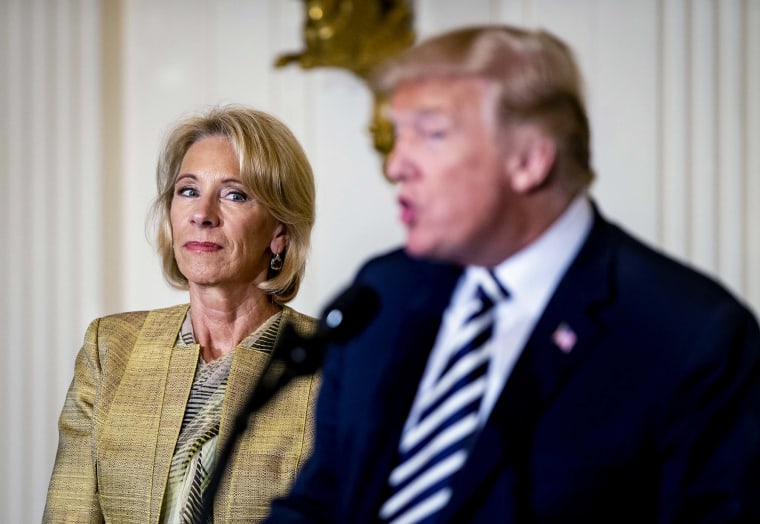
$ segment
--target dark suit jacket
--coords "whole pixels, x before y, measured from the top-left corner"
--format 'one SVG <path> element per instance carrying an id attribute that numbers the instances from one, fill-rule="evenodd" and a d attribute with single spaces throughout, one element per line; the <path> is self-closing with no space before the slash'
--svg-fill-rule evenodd
<path id="1" fill-rule="evenodd" d="M 754 316 L 715 282 L 655 252 L 596 214 L 592 231 L 555 292 L 526 345 L 464 467 L 455 480 L 453 497 L 446 511 L 444 522 L 503 523 L 675 523 L 760 522 L 760 334 Z M 394 461 L 401 431 L 445 309 L 462 269 L 410 259 L 400 250 L 371 261 L 360 272 L 356 280 L 375 288 L 381 300 L 381 310 L 365 330 L 351 342 L 330 349 L 325 365 L 323 386 L 318 405 L 315 451 L 288 497 L 274 502 L 270 522 L 372 523 L 387 493 L 386 482 Z M 559 349 L 551 336 L 562 322 L 576 333 L 578 341 L 568 354 Z"/>

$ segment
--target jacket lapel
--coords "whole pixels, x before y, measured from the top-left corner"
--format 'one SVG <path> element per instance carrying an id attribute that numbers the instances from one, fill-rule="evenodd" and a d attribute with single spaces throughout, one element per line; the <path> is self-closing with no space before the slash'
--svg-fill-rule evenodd
<path id="1" fill-rule="evenodd" d="M 110 408 L 107 422 L 99 443 L 98 458 L 103 465 L 102 471 L 112 471 L 124 479 L 128 479 L 129 487 L 126 491 L 118 488 L 119 478 L 109 479 L 113 484 L 115 496 L 122 497 L 136 487 L 145 491 L 130 495 L 131 505 L 141 504 L 144 522 L 158 522 L 161 504 L 172 453 L 180 427 L 198 356 L 198 347 L 185 347 L 178 351 L 172 349 L 188 306 L 181 306 L 150 312 L 136 340 L 123 376 Z M 131 506 L 129 513 L 134 515 L 139 509 Z M 119 520 L 119 515 L 113 515 L 114 520 Z M 166 387 L 167 382 L 172 384 L 171 388 Z"/>
<path id="2" fill-rule="evenodd" d="M 228 379 L 227 390 L 225 397 L 220 423 L 219 436 L 217 446 L 217 459 L 224 446 L 230 444 L 237 447 L 233 453 L 246 455 L 246 449 L 241 449 L 249 444 L 239 435 L 236 442 L 231 441 L 235 428 L 236 418 L 241 414 L 252 392 L 260 380 L 272 353 L 237 345 Z M 230 491 L 233 478 L 236 473 L 231 464 L 228 464 L 228 473 L 221 478 L 215 498 L 214 511 L 214 521 L 222 522 L 231 521 L 232 506 L 236 501 L 235 492 Z M 252 414 L 248 414 L 249 419 L 247 424 L 252 425 L 255 418 Z"/>
<path id="3" fill-rule="evenodd" d="M 259 382 L 272 353 L 253 349 L 242 346 L 238 346 L 235 350 L 234 360 L 230 370 L 227 387 L 227 391 L 235 393 L 230 395 L 225 395 L 225 399 L 220 424 L 218 451 L 222 446 L 226 445 L 232 435 L 235 419 L 242 410 L 252 391 Z"/>
<path id="4" fill-rule="evenodd" d="M 360 505 L 349 521 L 356 522 L 373 522 L 377 520 L 378 509 L 388 494 L 387 479 L 396 460 L 400 435 L 413 401 L 430 352 L 434 344 L 443 314 L 462 269 L 448 266 L 437 266 L 429 273 L 420 272 L 418 276 L 421 282 L 414 295 L 404 304 L 393 304 L 386 306 L 392 309 L 394 317 L 401 315 L 402 320 L 393 338 L 386 339 L 382 344 L 390 344 L 377 349 L 376 354 L 388 353 L 388 358 L 378 364 L 381 368 L 379 383 L 384 386 L 377 389 L 371 404 L 378 414 L 374 419 L 382 422 L 370 436 L 365 447 L 356 455 L 367 458 L 366 463 L 360 466 L 365 474 L 359 476 L 360 482 L 355 486 L 356 500 Z M 367 493 L 377 494 L 376 498 L 366 497 Z"/>
<path id="5" fill-rule="evenodd" d="M 166 347 L 172 348 L 187 311 L 186 307 L 180 316 L 170 319 L 163 319 L 158 315 L 151 317 L 145 326 L 150 330 L 145 332 L 144 340 L 151 340 L 154 332 L 156 340 L 145 345 L 147 350 L 154 344 L 164 349 L 160 364 L 161 368 L 165 370 L 165 381 L 161 384 L 158 376 L 156 384 L 163 392 L 163 401 L 159 404 L 161 416 L 155 446 L 155 456 L 152 477 L 151 518 L 156 522 L 159 516 L 175 446 L 180 430 L 199 356 L 199 346 L 195 344 L 190 346 L 179 346 L 173 350 L 166 351 Z M 167 330 L 167 325 L 172 326 L 176 325 L 176 329 Z"/>
<path id="6" fill-rule="evenodd" d="M 527 491 L 529 486 L 529 450 L 535 425 L 546 407 L 558 393 L 569 375 L 592 351 L 601 332 L 600 324 L 594 319 L 597 308 L 610 297 L 612 290 L 611 280 L 612 252 L 606 244 L 606 222 L 597 215 L 588 239 L 563 278 L 532 333 L 515 366 L 487 422 L 474 445 L 465 467 L 455 479 L 452 498 L 445 511 L 442 521 L 457 521 L 468 513 L 468 506 L 477 504 L 478 494 L 491 493 L 485 485 L 493 482 L 506 468 L 511 468 L 513 492 L 502 495 L 513 499 L 504 501 L 505 506 L 510 506 L 517 522 L 526 522 L 530 495 Z"/>

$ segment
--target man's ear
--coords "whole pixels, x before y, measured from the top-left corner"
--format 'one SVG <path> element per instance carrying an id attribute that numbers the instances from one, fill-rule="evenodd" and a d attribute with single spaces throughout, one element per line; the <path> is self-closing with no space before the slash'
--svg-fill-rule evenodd
<path id="1" fill-rule="evenodd" d="M 274 231 L 271 243 L 270 244 L 270 248 L 272 252 L 277 254 L 282 253 L 286 249 L 288 242 L 288 236 L 286 227 L 282 223 L 278 223 Z"/>
<path id="2" fill-rule="evenodd" d="M 556 156 L 556 146 L 553 139 L 536 126 L 521 126 L 511 131 L 509 151 L 505 160 L 512 190 L 517 193 L 528 193 L 544 184 L 554 164 Z"/>

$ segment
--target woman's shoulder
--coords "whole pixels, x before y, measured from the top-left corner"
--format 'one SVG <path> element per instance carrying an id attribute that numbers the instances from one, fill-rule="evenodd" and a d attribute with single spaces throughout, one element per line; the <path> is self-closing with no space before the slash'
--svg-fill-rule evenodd
<path id="1" fill-rule="evenodd" d="M 170 347 L 175 339 L 188 309 L 188 303 L 164 308 L 151 310 L 131 311 L 110 314 L 93 320 L 85 336 L 85 347 L 92 347 L 90 351 L 97 352 L 97 357 L 101 364 L 105 373 L 113 374 L 118 378 L 139 341 L 161 342 Z"/>
<path id="2" fill-rule="evenodd" d="M 148 310 L 140 310 L 120 312 L 106 315 L 93 320 L 90 327 L 96 329 L 100 335 L 111 333 L 125 334 L 130 332 L 135 334 L 141 330 L 147 323 L 157 326 L 172 326 L 183 321 L 190 304 L 180 304 L 163 308 Z"/>
<path id="3" fill-rule="evenodd" d="M 125 322 L 129 323 L 144 322 L 149 316 L 164 317 L 170 318 L 178 316 L 184 316 L 189 308 L 189 304 L 179 304 L 161 308 L 153 309 L 125 311 L 107 314 L 95 320 L 99 322 Z"/>
<path id="4" fill-rule="evenodd" d="M 283 326 L 287 322 L 291 323 L 301 334 L 310 335 L 316 332 L 318 320 L 315 318 L 295 310 L 288 306 L 283 306 L 282 317 L 282 322 Z"/>

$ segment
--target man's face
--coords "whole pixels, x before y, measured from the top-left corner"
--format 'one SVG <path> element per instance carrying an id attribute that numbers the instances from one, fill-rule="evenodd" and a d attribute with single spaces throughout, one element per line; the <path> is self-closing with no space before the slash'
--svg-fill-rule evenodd
<path id="1" fill-rule="evenodd" d="M 398 201 L 401 209 L 400 217 L 407 230 L 406 249 L 409 255 L 463 264 L 492 265 L 501 262 L 505 227 L 504 221 L 509 219 L 510 201 L 513 195 L 509 185 L 503 148 L 497 146 L 495 112 L 495 86 L 486 80 L 473 78 L 446 78 L 403 84 L 398 87 L 391 98 L 391 115 L 395 128 L 395 144 L 386 164 L 386 176 L 398 184 Z"/>

